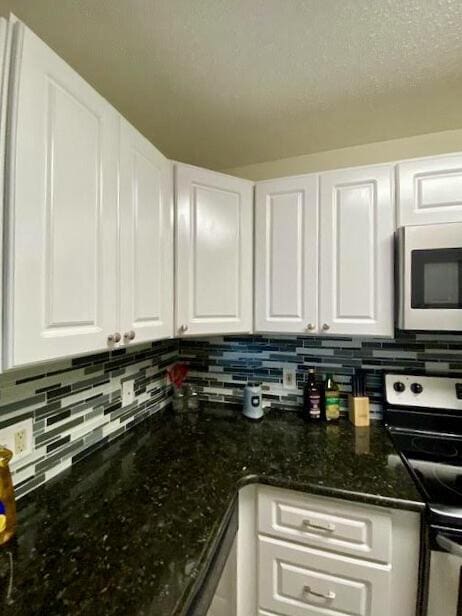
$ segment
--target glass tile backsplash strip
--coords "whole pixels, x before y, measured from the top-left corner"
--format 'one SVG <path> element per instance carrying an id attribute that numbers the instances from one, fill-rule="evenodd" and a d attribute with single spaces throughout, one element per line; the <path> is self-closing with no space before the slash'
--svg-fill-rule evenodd
<path id="1" fill-rule="evenodd" d="M 347 406 L 347 395 L 351 390 L 351 377 L 355 369 L 365 369 L 367 392 L 371 400 L 372 417 L 381 418 L 383 405 L 382 392 L 383 373 L 388 371 L 442 374 L 462 376 L 462 334 L 443 333 L 419 334 L 397 332 L 394 339 L 347 337 L 317 337 L 281 335 L 241 336 L 227 336 L 208 338 L 184 339 L 180 340 L 180 358 L 190 364 L 189 382 L 194 385 L 202 400 L 230 403 L 241 403 L 244 384 L 258 382 L 262 384 L 265 406 L 291 410 L 300 409 L 304 381 L 309 367 L 314 367 L 322 379 L 327 373 L 333 373 L 341 391 L 341 405 L 344 413 Z M 284 366 L 295 366 L 297 374 L 297 390 L 284 389 L 282 385 L 283 370 Z"/>
<path id="2" fill-rule="evenodd" d="M 4 427 L 28 418 L 33 420 L 33 453 L 12 465 L 16 497 L 20 497 L 48 480 L 101 445 L 115 438 L 145 418 L 166 406 L 171 399 L 171 388 L 167 383 L 166 368 L 178 359 L 178 340 L 169 340 L 133 346 L 123 349 L 80 357 L 9 372 L 0 376 L 0 430 Z M 134 379 L 135 399 L 130 405 L 122 407 L 121 392 L 122 382 Z"/>
<path id="3" fill-rule="evenodd" d="M 13 477 L 17 498 L 39 486 L 108 441 L 112 440 L 143 419 L 165 407 L 171 401 L 171 389 L 166 380 L 166 368 L 179 359 L 190 364 L 189 382 L 194 385 L 202 400 L 241 404 L 244 384 L 262 382 L 265 406 L 290 410 L 299 410 L 302 400 L 302 391 L 308 367 L 315 367 L 321 379 L 328 372 L 333 373 L 341 389 L 341 404 L 344 412 L 352 374 L 358 368 L 366 369 L 366 381 L 373 417 L 381 417 L 383 403 L 381 391 L 384 371 L 403 371 L 462 375 L 462 334 L 403 334 L 397 332 L 394 340 L 377 338 L 278 336 L 222 336 L 160 341 L 13 371 L 0 376 L 0 429 L 27 418 L 33 419 L 33 454 L 13 464 Z M 121 407 L 121 383 L 128 379 L 135 380 L 135 401 L 127 407 Z M 296 366 L 298 388 L 291 390 L 282 389 L 282 375 L 284 366 Z"/>

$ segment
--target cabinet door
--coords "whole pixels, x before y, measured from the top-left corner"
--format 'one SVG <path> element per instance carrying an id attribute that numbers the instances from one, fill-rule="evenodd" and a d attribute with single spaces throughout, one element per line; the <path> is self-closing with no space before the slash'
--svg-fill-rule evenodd
<path id="1" fill-rule="evenodd" d="M 393 612 L 390 605 L 391 595 L 391 577 L 389 567 L 381 566 L 302 546 L 259 535 L 258 549 L 259 555 L 259 573 L 258 580 L 259 606 L 264 610 L 287 616 L 380 616 L 391 616 Z"/>
<path id="2" fill-rule="evenodd" d="M 317 308 L 318 284 L 318 175 L 307 175 L 262 182 L 256 185 L 256 210 L 255 297 L 255 330 L 260 331 L 268 331 L 302 333 L 316 333 L 318 328 Z"/>
<path id="3" fill-rule="evenodd" d="M 176 325 L 179 333 L 185 335 L 243 332 L 249 332 L 252 328 L 253 205 L 253 183 L 233 177 L 186 165 L 176 165 L 176 205 L 177 209 L 176 266 Z"/>
<path id="4" fill-rule="evenodd" d="M 125 345 L 132 340 L 137 342 L 168 337 L 173 334 L 173 190 L 172 164 L 159 151 L 126 121 L 121 120 L 120 181 L 119 210 L 120 214 L 120 329 Z"/>
<path id="5" fill-rule="evenodd" d="M 0 199 L 0 271 L 3 267 L 3 198 L 5 187 L 4 179 L 5 161 L 6 114 L 8 89 L 8 72 L 10 56 L 10 47 L 11 29 L 4 18 L 0 18 L 0 194 L 2 197 Z M 0 284 L 0 323 L 3 323 L 3 289 Z M 0 371 L 3 366 L 2 356 L 3 354 L 2 344 L 0 343 Z M 0 331 L 0 342 L 3 334 Z"/>
<path id="6" fill-rule="evenodd" d="M 7 326 L 7 367 L 99 350 L 108 346 L 108 336 L 114 332 L 116 323 L 116 273 L 118 130 L 118 113 L 46 45 L 21 23 L 15 23 L 16 46 L 8 153 L 8 170 L 7 236 L 8 250 L 6 322 Z"/>
<path id="7" fill-rule="evenodd" d="M 394 225 L 393 202 L 393 175 L 391 166 L 374 166 L 367 168 L 348 169 L 322 174 L 321 179 L 321 240 L 320 263 L 321 291 L 320 320 L 323 333 L 330 334 L 363 335 L 393 335 L 393 239 Z"/>
<path id="8" fill-rule="evenodd" d="M 237 537 L 233 543 L 217 586 L 215 593 L 206 616 L 236 616 L 237 588 Z"/>
<path id="9" fill-rule="evenodd" d="M 398 226 L 438 223 L 462 222 L 462 154 L 455 154 L 446 156 L 407 161 L 400 163 L 397 170 L 398 178 Z"/>

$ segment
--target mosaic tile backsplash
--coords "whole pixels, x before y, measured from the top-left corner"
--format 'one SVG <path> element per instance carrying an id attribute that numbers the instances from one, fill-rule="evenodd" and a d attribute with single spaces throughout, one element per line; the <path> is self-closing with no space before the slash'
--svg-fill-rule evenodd
<path id="1" fill-rule="evenodd" d="M 0 429 L 29 417 L 33 420 L 34 453 L 13 465 L 13 477 L 17 498 L 23 496 L 102 445 L 114 439 L 148 416 L 169 404 L 172 392 L 166 378 L 166 369 L 179 359 L 190 364 L 189 382 L 194 385 L 202 400 L 241 404 L 244 384 L 262 382 L 265 406 L 294 410 L 299 409 L 308 367 L 315 367 L 320 378 L 332 371 L 340 387 L 342 410 L 346 411 L 346 397 L 351 388 L 350 379 L 356 368 L 363 368 L 367 375 L 366 384 L 373 414 L 378 419 L 382 412 L 382 376 L 384 371 L 408 371 L 462 375 L 462 334 L 402 334 L 397 332 L 395 340 L 342 337 L 300 337 L 287 335 L 257 336 L 229 336 L 161 341 L 14 371 L 0 376 Z M 135 380 L 135 399 L 132 405 L 121 407 L 121 383 L 128 379 Z M 285 390 L 282 386 L 282 369 L 288 365 L 297 367 L 297 390 Z"/>
<path id="2" fill-rule="evenodd" d="M 244 384 L 261 382 L 265 406 L 295 410 L 301 408 L 303 387 L 308 367 L 314 367 L 322 380 L 327 373 L 333 373 L 341 392 L 341 409 L 346 412 L 347 396 L 351 389 L 351 377 L 357 368 L 366 370 L 366 388 L 371 401 L 372 417 L 381 418 L 383 405 L 382 390 L 383 371 L 397 371 L 462 376 L 462 335 L 442 333 L 434 334 L 418 334 L 402 333 L 397 331 L 395 339 L 346 337 L 300 337 L 284 335 L 235 337 L 231 336 L 195 339 L 181 339 L 180 344 L 180 358 L 190 364 L 189 382 L 194 385 L 201 399 L 229 403 L 241 403 Z M 288 365 L 297 366 L 297 389 L 293 391 L 282 389 L 283 368 Z"/>
<path id="3" fill-rule="evenodd" d="M 11 372 L 0 376 L 0 430 L 4 427 L 27 418 L 33 418 L 33 453 L 12 466 L 16 497 L 20 497 L 42 484 L 101 445 L 112 440 L 151 414 L 157 412 L 169 403 L 171 396 L 171 388 L 167 383 L 166 368 L 178 359 L 178 340 L 166 340 L 62 361 Z M 135 397 L 133 404 L 122 407 L 121 390 L 123 380 L 134 379 Z"/>

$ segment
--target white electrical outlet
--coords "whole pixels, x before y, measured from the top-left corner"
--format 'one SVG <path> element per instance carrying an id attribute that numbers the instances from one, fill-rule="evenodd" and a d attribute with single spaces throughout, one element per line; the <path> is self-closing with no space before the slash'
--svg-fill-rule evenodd
<path id="1" fill-rule="evenodd" d="M 293 390 L 297 388 L 296 377 L 296 366 L 287 366 L 283 368 L 283 389 Z"/>
<path id="2" fill-rule="evenodd" d="M 33 423 L 32 418 L 8 426 L 0 431 L 0 445 L 3 445 L 13 452 L 12 464 L 14 465 L 17 459 L 21 459 L 31 454 L 33 449 L 32 435 L 33 427 Z"/>
<path id="3" fill-rule="evenodd" d="M 14 436 L 14 449 L 15 455 L 19 455 L 23 454 L 27 449 L 27 429 L 23 428 L 15 431 Z"/>
<path id="4" fill-rule="evenodd" d="M 133 402 L 135 397 L 134 388 L 134 379 L 122 382 L 122 407 L 128 406 Z"/>

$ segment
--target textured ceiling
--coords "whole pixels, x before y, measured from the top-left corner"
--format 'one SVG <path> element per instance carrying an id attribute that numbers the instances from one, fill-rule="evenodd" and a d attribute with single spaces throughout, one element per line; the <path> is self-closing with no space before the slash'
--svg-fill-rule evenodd
<path id="1" fill-rule="evenodd" d="M 168 156 L 217 169 L 386 139 L 462 127 L 462 0 L 0 0 L 0 13 L 14 12 L 73 66 Z"/>

